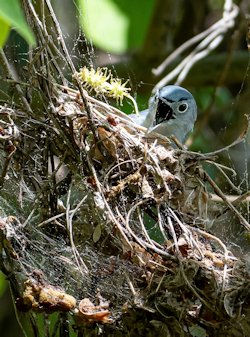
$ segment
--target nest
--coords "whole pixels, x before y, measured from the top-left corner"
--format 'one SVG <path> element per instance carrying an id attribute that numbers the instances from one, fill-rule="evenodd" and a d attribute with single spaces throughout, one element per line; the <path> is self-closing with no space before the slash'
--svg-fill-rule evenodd
<path id="1" fill-rule="evenodd" d="M 10 279 L 18 311 L 25 313 L 34 329 L 35 322 L 32 315 L 56 313 L 70 321 L 70 329 L 90 333 L 95 325 L 101 327 L 102 335 L 136 335 L 150 336 L 160 332 L 162 336 L 215 335 L 242 336 L 242 331 L 250 330 L 247 303 L 249 296 L 249 276 L 243 263 L 234 256 L 220 239 L 206 231 L 212 203 L 206 182 L 208 176 L 200 164 L 208 157 L 173 146 L 173 140 L 154 135 L 149 138 L 142 127 L 135 126 L 124 113 L 84 93 L 84 101 L 79 92 L 68 87 L 56 86 L 55 94 L 46 113 L 35 120 L 27 120 L 24 113 L 3 106 L 1 112 L 1 137 L 5 156 L 2 167 L 3 199 L 7 205 L 1 219 L 1 268 Z"/>

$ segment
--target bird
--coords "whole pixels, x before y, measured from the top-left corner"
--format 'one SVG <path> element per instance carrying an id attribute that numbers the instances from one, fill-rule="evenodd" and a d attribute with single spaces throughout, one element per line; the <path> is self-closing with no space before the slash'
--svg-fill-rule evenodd
<path id="1" fill-rule="evenodd" d="M 133 114 L 128 116 L 137 124 L 147 128 L 147 134 L 154 132 L 168 137 L 175 136 L 183 145 L 193 129 L 197 116 L 197 106 L 194 97 L 189 91 L 182 87 L 175 85 L 169 85 L 163 87 L 156 92 L 149 100 L 148 109 L 142 111 L 139 115 Z"/>

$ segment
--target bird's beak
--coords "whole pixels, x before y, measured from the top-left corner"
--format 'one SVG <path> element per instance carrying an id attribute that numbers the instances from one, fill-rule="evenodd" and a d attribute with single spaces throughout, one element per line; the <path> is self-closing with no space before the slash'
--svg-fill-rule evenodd
<path id="1" fill-rule="evenodd" d="M 148 134 L 154 131 L 155 127 L 156 126 L 152 126 L 148 128 L 146 134 Z"/>

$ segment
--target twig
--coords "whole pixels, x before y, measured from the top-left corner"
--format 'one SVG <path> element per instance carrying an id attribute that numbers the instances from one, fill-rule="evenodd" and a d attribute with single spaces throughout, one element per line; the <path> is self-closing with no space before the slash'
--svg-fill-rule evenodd
<path id="1" fill-rule="evenodd" d="M 163 226 L 162 220 L 161 218 L 160 207 L 161 206 L 157 205 L 157 209 L 158 223 L 160 231 L 166 243 L 168 239 L 168 238 L 165 233 Z"/>
<path id="2" fill-rule="evenodd" d="M 242 215 L 234 206 L 226 197 L 225 195 L 218 186 L 210 177 L 204 170 L 203 175 L 204 173 L 204 178 L 208 181 L 213 189 L 217 195 L 221 197 L 221 198 L 229 208 L 230 209 L 233 211 L 240 221 L 243 226 L 249 231 L 250 231 L 250 225 L 248 222 Z"/>
<path id="3" fill-rule="evenodd" d="M 132 251 L 132 247 L 128 239 L 124 233 L 121 226 L 119 222 L 114 215 L 106 198 L 105 198 L 101 184 L 97 176 L 97 174 L 91 158 L 89 154 L 89 151 L 87 151 L 86 146 L 86 145 L 83 144 L 84 150 L 86 154 L 87 163 L 94 178 L 97 188 L 104 203 L 107 211 L 107 213 L 111 221 L 116 225 L 119 230 L 121 235 L 124 240 L 124 242 Z M 89 147 L 88 143 L 87 145 Z"/>
<path id="4" fill-rule="evenodd" d="M 204 256 L 197 242 L 196 242 L 191 234 L 191 233 L 188 229 L 186 225 L 184 225 L 176 215 L 174 211 L 169 207 L 168 210 L 172 216 L 181 228 L 187 241 L 191 243 L 190 244 L 192 248 L 195 247 L 199 253 L 200 255 L 200 259 L 203 259 L 204 257 Z"/>
<path id="5" fill-rule="evenodd" d="M 237 259 L 234 257 L 229 257 L 229 252 L 224 244 L 220 239 L 213 235 L 198 228 L 192 227 L 190 225 L 190 230 L 193 231 L 194 231 L 202 235 L 207 238 L 211 239 L 217 242 L 222 248 L 224 252 L 224 260 L 223 273 L 223 277 L 222 290 L 220 296 L 220 298 L 221 302 L 222 302 L 224 295 L 225 288 L 226 284 L 227 266 L 228 259 L 235 260 Z"/>
<path id="6" fill-rule="evenodd" d="M 221 172 L 224 177 L 233 190 L 234 190 L 238 193 L 242 193 L 242 192 L 238 187 L 234 185 L 230 178 L 228 176 L 224 171 L 223 169 L 227 169 L 234 173 L 234 176 L 236 176 L 236 172 L 232 169 L 230 169 L 226 167 L 215 162 L 207 161 L 206 162 L 216 167 L 219 171 L 220 172 Z"/>
<path id="7" fill-rule="evenodd" d="M 246 203 L 250 202 L 250 191 L 248 191 L 243 194 L 239 196 L 235 195 L 225 195 L 226 198 L 235 206 L 239 205 L 238 204 L 246 202 Z M 211 194 L 211 200 L 213 201 L 220 202 L 223 200 L 219 196 L 215 194 Z"/>
<path id="8" fill-rule="evenodd" d="M 72 74 L 76 74 L 76 70 L 74 65 L 72 61 L 65 43 L 60 26 L 53 9 L 51 5 L 50 0 L 45 0 L 47 6 L 55 26 L 58 37 L 59 42 L 65 55 L 65 57 L 72 72 Z M 95 130 L 91 108 L 89 104 L 84 91 L 81 84 L 80 80 L 76 77 L 75 76 L 75 80 L 85 106 L 86 111 L 89 119 L 91 128 L 93 133 L 93 136 L 96 137 L 95 132 Z"/>
<path id="9" fill-rule="evenodd" d="M 238 6 L 233 4 L 232 0 L 225 0 L 224 7 L 223 15 L 222 19 L 205 31 L 193 38 L 188 41 L 172 53 L 158 68 L 153 71 L 155 75 L 161 74 L 166 67 L 168 65 L 180 54 L 188 48 L 197 42 L 202 41 L 198 45 L 177 67 L 161 80 L 157 83 L 153 90 L 155 92 L 178 76 L 175 84 L 180 84 L 185 78 L 192 67 L 196 63 L 207 55 L 219 45 L 228 29 L 234 25 L 236 17 L 238 16 L 239 10 Z"/>
<path id="10" fill-rule="evenodd" d="M 137 236 L 131 228 L 129 224 L 131 215 L 135 211 L 137 207 L 142 205 L 143 204 L 149 200 L 145 199 L 138 202 L 133 206 L 131 207 L 126 216 L 126 228 L 139 245 L 141 245 L 144 249 L 148 248 L 157 253 L 172 260 L 176 260 L 176 258 L 177 257 L 173 256 L 162 249 L 157 248 L 156 246 L 149 243 L 144 240 L 143 240 Z"/>
<path id="11" fill-rule="evenodd" d="M 16 147 L 11 141 L 10 145 L 11 151 L 7 156 L 4 162 L 0 178 L 0 191 L 3 187 L 4 183 L 8 170 L 12 157 L 16 151 Z"/>
<path id="12" fill-rule="evenodd" d="M 89 273 L 88 268 L 83 260 L 74 243 L 73 230 L 73 226 L 72 222 L 74 214 L 75 214 L 87 198 L 87 195 L 82 198 L 82 199 L 75 208 L 73 212 L 72 211 L 70 215 L 70 200 L 71 190 L 69 187 L 68 196 L 67 194 L 66 214 L 66 219 L 67 227 L 69 234 L 70 241 L 73 253 L 77 264 L 81 273 L 82 273 L 82 266 L 83 268 L 84 274 L 83 272 L 84 277 L 88 271 Z"/>
<path id="13" fill-rule="evenodd" d="M 216 150 L 212 152 L 204 154 L 207 156 L 214 156 L 222 152 L 229 150 L 230 148 L 235 146 L 241 143 L 245 138 L 247 134 L 249 127 L 249 117 L 245 116 L 247 119 L 247 124 L 241 135 L 232 143 L 223 148 Z"/>
<path id="14" fill-rule="evenodd" d="M 154 242 L 151 239 L 146 228 L 145 227 L 144 222 L 140 211 L 139 208 L 137 213 L 139 221 L 139 222 L 141 226 L 142 230 L 142 232 L 144 235 L 147 241 L 153 246 L 155 246 Z"/>
<path id="15" fill-rule="evenodd" d="M 19 81 L 14 74 L 11 68 L 4 52 L 2 48 L 0 48 L 0 63 L 2 66 L 5 72 L 7 77 L 11 80 L 12 80 L 17 92 L 17 93 L 21 100 L 23 105 L 23 108 L 27 111 L 30 116 L 33 115 L 33 112 L 24 94 L 20 84 L 19 85 Z"/>

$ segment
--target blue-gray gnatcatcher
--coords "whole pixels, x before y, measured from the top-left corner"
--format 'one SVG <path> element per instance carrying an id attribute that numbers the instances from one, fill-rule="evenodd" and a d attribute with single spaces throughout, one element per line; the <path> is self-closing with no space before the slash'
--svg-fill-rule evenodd
<path id="1" fill-rule="evenodd" d="M 136 123 L 147 128 L 149 133 L 154 132 L 161 134 L 168 137 L 170 136 L 174 136 L 182 143 L 184 143 L 190 133 L 193 129 L 197 116 L 197 107 L 194 99 L 191 93 L 187 90 L 181 87 L 173 85 L 169 85 L 162 88 L 156 92 L 157 93 L 150 98 L 148 109 L 141 112 L 140 115 L 129 115 L 134 121 Z"/>

